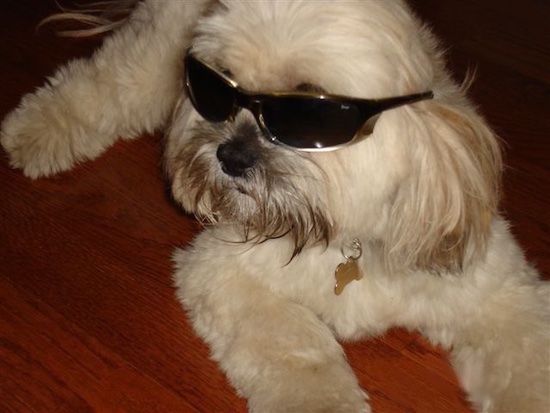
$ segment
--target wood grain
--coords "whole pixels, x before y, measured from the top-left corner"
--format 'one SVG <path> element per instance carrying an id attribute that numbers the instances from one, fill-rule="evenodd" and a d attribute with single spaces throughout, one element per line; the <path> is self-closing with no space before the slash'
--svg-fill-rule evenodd
<path id="1" fill-rule="evenodd" d="M 0 157 L 0 412 L 246 412 L 245 402 L 236 395 L 209 356 L 208 349 L 193 334 L 173 293 L 170 257 L 175 246 L 185 246 L 201 228 L 171 201 L 160 166 L 162 137 L 146 136 L 136 141 L 118 143 L 101 158 L 53 178 L 31 181 L 9 167 L 5 153 Z M 470 93 L 505 143 L 507 167 L 502 210 L 513 224 L 513 231 L 546 278 L 550 278 L 550 199 L 550 39 L 547 27 L 550 3 L 528 0 L 519 6 L 495 0 L 414 0 L 413 5 L 442 38 L 450 53 L 449 63 L 460 80 L 469 66 L 476 66 L 478 77 Z M 344 345 L 350 361 L 364 387 L 369 390 L 374 410 L 386 413 L 471 412 L 444 353 L 413 333 L 395 329 L 379 339 Z M 39 86 L 58 64 L 69 58 L 88 55 L 99 43 L 94 41 L 61 40 L 34 30 L 38 22 L 56 9 L 53 0 L 3 0 L 0 4 L 0 78 L 3 92 L 0 96 L 0 118 L 16 105 L 21 95 Z"/>

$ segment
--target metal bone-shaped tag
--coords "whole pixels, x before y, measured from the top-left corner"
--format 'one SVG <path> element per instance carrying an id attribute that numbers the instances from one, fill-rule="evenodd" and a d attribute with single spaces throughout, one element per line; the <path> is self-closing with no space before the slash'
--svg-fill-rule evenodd
<path id="1" fill-rule="evenodd" d="M 346 262 L 338 265 L 335 272 L 336 283 L 334 289 L 334 293 L 339 296 L 343 291 L 346 286 L 354 280 L 360 280 L 363 276 L 356 259 L 352 258 L 348 258 Z"/>

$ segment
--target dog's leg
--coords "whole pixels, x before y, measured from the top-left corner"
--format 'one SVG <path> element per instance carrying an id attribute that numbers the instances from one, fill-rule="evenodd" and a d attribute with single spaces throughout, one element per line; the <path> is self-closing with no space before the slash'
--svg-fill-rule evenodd
<path id="1" fill-rule="evenodd" d="M 179 298 L 187 310 L 196 331 L 210 346 L 212 354 L 239 393 L 248 399 L 249 411 L 256 413 L 295 412 L 341 412 L 368 413 L 370 409 L 340 346 L 327 326 L 323 323 L 308 309 L 275 295 L 263 287 L 253 282 L 251 277 L 243 276 L 238 264 L 225 265 L 219 268 L 211 257 L 205 260 L 196 253 L 180 252 L 174 257 L 179 268 L 175 276 Z"/>
<path id="2" fill-rule="evenodd" d="M 453 345 L 452 360 L 460 380 L 474 402 L 482 413 L 550 413 L 550 337 L 548 331 L 548 325 L 550 313 L 550 288 L 541 282 L 538 286 L 532 285 L 517 285 L 504 288 L 495 296 L 488 299 L 478 317 L 457 338 L 457 342 Z"/>
<path id="3" fill-rule="evenodd" d="M 191 29 L 208 1 L 159 1 L 140 2 L 126 24 L 114 33 L 91 58 L 73 61 L 59 69 L 47 84 L 23 98 L 18 108 L 6 117 L 2 124 L 0 142 L 9 155 L 12 166 L 23 170 L 27 176 L 34 178 L 45 176 L 69 169 L 77 162 L 97 157 L 120 137 L 131 138 L 146 132 L 152 132 L 165 122 L 181 89 L 181 71 L 183 54 L 188 45 Z"/>

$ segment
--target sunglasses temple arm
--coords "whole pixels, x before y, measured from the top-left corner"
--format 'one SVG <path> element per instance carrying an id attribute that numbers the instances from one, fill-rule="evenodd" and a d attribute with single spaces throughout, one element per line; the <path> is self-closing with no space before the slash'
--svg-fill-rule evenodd
<path id="1" fill-rule="evenodd" d="M 392 98 L 382 99 L 377 100 L 374 105 L 377 109 L 377 113 L 404 105 L 409 104 L 428 99 L 433 99 L 434 95 L 432 91 L 427 92 L 409 95 Z"/>

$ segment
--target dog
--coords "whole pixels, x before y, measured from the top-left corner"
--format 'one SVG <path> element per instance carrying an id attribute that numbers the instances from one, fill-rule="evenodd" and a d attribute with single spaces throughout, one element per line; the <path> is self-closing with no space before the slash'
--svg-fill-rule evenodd
<path id="1" fill-rule="evenodd" d="M 174 252 L 176 292 L 197 334 L 209 345 L 213 356 L 238 393 L 247 399 L 250 412 L 370 412 L 367 393 L 360 387 L 338 341 L 373 337 L 396 325 L 423 333 L 430 341 L 449 349 L 453 366 L 473 406 L 480 412 L 550 412 L 550 328 L 550 289 L 525 258 L 498 209 L 502 163 L 498 139 L 448 72 L 437 39 L 403 1 L 213 1 L 123 1 L 113 3 L 129 14 L 117 23 L 99 19 L 112 34 L 92 57 L 64 64 L 44 86 L 26 97 L 2 122 L 0 141 L 13 166 L 34 179 L 68 170 L 78 163 L 98 157 L 119 138 L 130 138 L 162 128 L 166 129 L 165 166 L 175 202 L 207 224 L 189 248 Z"/>

